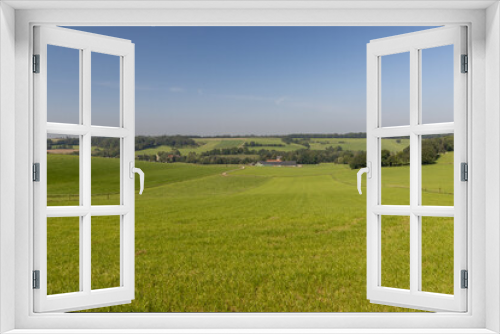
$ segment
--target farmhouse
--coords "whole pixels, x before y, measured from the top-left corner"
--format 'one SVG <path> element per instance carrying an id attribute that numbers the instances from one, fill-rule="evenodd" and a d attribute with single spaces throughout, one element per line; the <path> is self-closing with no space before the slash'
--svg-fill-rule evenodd
<path id="1" fill-rule="evenodd" d="M 277 159 L 269 159 L 265 161 L 261 161 L 256 163 L 256 166 L 263 167 L 261 166 L 266 166 L 283 167 L 281 166 L 290 167 L 299 167 L 301 166 L 297 165 L 296 161 L 283 161 L 282 162 L 281 157 L 277 157 Z"/>

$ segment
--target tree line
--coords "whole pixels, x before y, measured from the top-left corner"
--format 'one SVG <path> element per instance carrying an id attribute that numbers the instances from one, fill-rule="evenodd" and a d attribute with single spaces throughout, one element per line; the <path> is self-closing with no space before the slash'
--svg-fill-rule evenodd
<path id="1" fill-rule="evenodd" d="M 159 152 L 156 154 L 147 154 L 137 155 L 138 160 L 157 162 L 180 162 L 204 164 L 244 164 L 255 163 L 271 159 L 276 159 L 280 156 L 283 161 L 295 161 L 299 164 L 316 164 L 324 162 L 331 162 L 343 164 L 349 162 L 356 153 L 352 151 L 343 151 L 339 145 L 335 147 L 329 147 L 324 150 L 319 150 L 301 149 L 294 151 L 284 151 L 264 149 L 255 150 L 251 150 L 247 147 L 239 148 L 235 148 L 215 149 L 197 154 L 192 152 L 186 155 L 181 155 L 179 151 L 175 150 L 167 152 Z"/>
<path id="2" fill-rule="evenodd" d="M 288 144 L 288 145 L 293 143 L 296 144 L 301 145 L 308 149 L 310 148 L 310 138 L 295 138 L 291 136 L 285 136 L 280 139 L 285 143 Z"/>
<path id="3" fill-rule="evenodd" d="M 296 134 L 291 134 L 284 136 L 280 136 L 282 137 L 297 138 L 303 138 L 301 139 L 310 138 L 308 139 L 315 138 L 366 138 L 366 133 L 364 132 L 350 132 L 348 133 L 342 133 L 320 134 L 304 134 L 300 133 Z"/>
<path id="4" fill-rule="evenodd" d="M 440 155 L 454 150 L 454 137 L 450 135 L 443 136 L 441 135 L 434 135 L 430 136 L 426 136 L 422 139 L 421 152 L 421 163 L 425 165 L 435 163 L 440 156 Z M 410 146 L 408 146 L 401 151 L 397 152 L 392 152 L 386 149 L 381 149 L 381 163 L 382 167 L 388 167 L 410 165 Z M 353 169 L 357 169 L 366 167 L 366 151 L 362 151 L 356 153 L 349 163 L 350 167 Z"/>
<path id="5" fill-rule="evenodd" d="M 47 149 L 73 149 L 75 145 L 76 146 L 79 146 L 79 138 L 75 138 L 68 137 L 64 138 L 59 138 L 47 139 Z"/>
<path id="6" fill-rule="evenodd" d="M 311 138 L 322 138 L 317 134 L 311 135 L 303 134 L 304 138 L 295 138 L 291 135 L 280 137 L 285 144 L 295 143 L 303 146 L 304 148 L 292 151 L 283 151 L 279 149 L 285 145 L 279 144 L 263 144 L 253 141 L 247 142 L 241 147 L 235 147 L 211 150 L 199 153 L 190 152 L 186 155 L 182 155 L 178 148 L 191 147 L 197 147 L 198 143 L 191 138 L 183 136 L 136 136 L 136 150 L 142 150 L 146 148 L 152 148 L 164 145 L 173 148 L 169 151 L 160 151 L 155 154 L 141 154 L 137 156 L 138 160 L 169 163 L 174 162 L 180 162 L 204 164 L 248 164 L 280 157 L 284 161 L 295 161 L 299 164 L 309 164 L 328 163 L 347 164 L 353 169 L 358 169 L 366 166 L 366 151 L 359 151 L 343 150 L 341 146 L 330 146 L 323 150 L 310 150 L 309 142 Z M 436 162 L 440 155 L 446 152 L 453 151 L 453 145 L 454 139 L 452 135 L 433 135 L 422 138 L 421 158 L 423 164 L 431 164 Z M 115 158 L 120 156 L 120 138 L 91 137 L 92 156 L 110 157 Z M 396 152 L 385 149 L 381 149 L 381 163 L 383 167 L 400 166 L 408 165 L 410 161 L 410 147 L 406 146 L 403 150 Z M 79 145 L 79 138 L 47 139 L 47 149 L 70 148 Z M 363 133 L 350 133 L 348 138 L 362 138 Z M 263 146 L 277 147 L 270 149 L 258 149 Z M 395 138 L 397 142 L 401 143 L 401 138 Z M 336 134 L 322 136 L 332 136 Z"/>
<path id="7" fill-rule="evenodd" d="M 286 146 L 284 144 L 280 144 L 270 143 L 264 144 L 253 141 L 249 141 L 251 142 L 246 142 L 242 145 L 245 147 L 260 147 L 264 146 L 273 147 L 282 147 Z"/>
<path id="8" fill-rule="evenodd" d="M 179 135 L 171 136 L 163 135 L 161 136 L 136 136 L 135 141 L 135 149 L 136 151 L 163 146 L 169 146 L 173 148 L 192 147 L 198 146 L 197 142 L 191 137 L 183 136 Z"/>

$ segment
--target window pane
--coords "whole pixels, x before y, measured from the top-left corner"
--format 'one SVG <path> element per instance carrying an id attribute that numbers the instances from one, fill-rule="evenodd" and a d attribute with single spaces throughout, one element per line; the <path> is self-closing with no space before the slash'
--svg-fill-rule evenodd
<path id="1" fill-rule="evenodd" d="M 79 278 L 79 259 L 80 221 L 80 217 L 59 217 L 55 218 L 47 218 L 47 295 L 74 292 L 80 291 Z"/>
<path id="2" fill-rule="evenodd" d="M 422 291 L 450 294 L 453 294 L 454 268 L 454 219 L 447 217 L 421 217 L 422 237 Z"/>
<path id="3" fill-rule="evenodd" d="M 91 177 L 92 205 L 120 205 L 120 138 L 92 137 L 91 143 L 92 147 Z"/>
<path id="4" fill-rule="evenodd" d="M 382 205 L 410 205 L 410 146 L 410 142 L 409 137 L 401 137 L 399 138 L 385 138 L 381 139 L 381 171 Z"/>
<path id="5" fill-rule="evenodd" d="M 47 206 L 76 206 L 80 205 L 79 196 L 79 150 L 80 140 L 78 136 L 49 134 L 47 140 Z"/>
<path id="6" fill-rule="evenodd" d="M 398 54 L 381 56 L 381 105 L 382 127 L 410 125 L 410 78 L 410 56 L 408 52 Z"/>
<path id="7" fill-rule="evenodd" d="M 407 216 L 381 216 L 381 245 L 382 251 L 381 268 L 382 286 L 387 287 L 406 289 L 410 289 L 410 218 Z"/>
<path id="8" fill-rule="evenodd" d="M 422 65 L 421 80 L 422 94 L 421 92 L 422 108 L 422 123 L 454 122 L 454 81 L 453 68 L 454 64 L 453 53 L 453 45 L 439 47 L 421 50 L 421 63 Z"/>
<path id="9" fill-rule="evenodd" d="M 80 90 L 80 50 L 57 46 L 47 45 L 47 122 L 53 122 L 78 124 L 80 120 L 80 98 L 79 94 Z"/>
<path id="10" fill-rule="evenodd" d="M 120 127 L 120 57 L 94 52 L 92 52 L 92 89 L 91 87 L 92 101 L 91 105 L 92 111 L 91 117 L 92 119 L 92 125 Z"/>
<path id="11" fill-rule="evenodd" d="M 93 216 L 91 219 L 91 254 L 92 272 L 91 283 L 92 289 L 98 289 L 116 287 L 120 287 L 120 216 Z"/>
<path id="12" fill-rule="evenodd" d="M 443 206 L 454 206 L 454 136 L 453 134 L 447 134 L 445 135 L 433 135 L 421 137 L 422 146 L 421 150 L 422 158 L 422 205 Z"/>

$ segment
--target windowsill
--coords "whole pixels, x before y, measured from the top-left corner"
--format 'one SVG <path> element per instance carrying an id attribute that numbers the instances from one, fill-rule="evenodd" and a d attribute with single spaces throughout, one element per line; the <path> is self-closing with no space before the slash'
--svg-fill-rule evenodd
<path id="1" fill-rule="evenodd" d="M 85 333 L 98 334 L 177 334 L 230 334 L 234 333 L 249 334 L 282 334 L 286 333 L 293 334 L 370 334 L 415 334 L 419 333 L 432 334 L 485 334 L 496 333 L 487 329 L 425 329 L 421 330 L 409 329 L 305 329 L 254 329 L 250 330 L 238 329 L 152 329 L 146 330 L 130 329 L 114 330 L 116 329 L 106 330 L 83 330 L 75 329 L 71 330 L 65 329 L 34 329 L 14 330 L 6 332 L 5 334 L 79 334 Z"/>

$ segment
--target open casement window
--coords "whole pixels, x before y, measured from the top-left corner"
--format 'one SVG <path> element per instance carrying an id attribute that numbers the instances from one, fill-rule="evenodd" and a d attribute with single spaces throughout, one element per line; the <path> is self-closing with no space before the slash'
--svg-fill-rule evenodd
<path id="1" fill-rule="evenodd" d="M 126 40 L 61 28 L 40 26 L 34 28 L 33 78 L 34 82 L 34 194 L 34 312 L 61 312 L 128 303 L 134 298 L 134 134 L 135 130 L 134 89 L 134 44 Z M 100 87 L 113 86 L 116 92 L 116 120 L 111 127 L 99 121 L 100 111 L 107 108 L 96 109 L 90 95 L 95 91 L 91 81 L 92 63 L 98 61 L 101 57 L 111 57 L 116 63 L 116 83 L 101 83 Z M 91 156 L 96 149 L 93 144 L 95 140 L 108 141 L 114 150 L 112 161 L 114 168 L 105 176 L 116 181 L 115 192 L 99 198 L 93 189 L 100 186 L 99 182 L 91 180 L 100 176 L 93 170 Z M 50 86 L 54 81 L 54 70 L 63 73 L 63 79 L 59 76 L 56 81 L 63 87 L 71 90 L 71 81 L 75 82 L 75 119 L 66 118 L 73 110 L 63 110 L 61 120 L 49 117 L 55 105 L 48 103 L 48 95 L 58 94 L 57 99 L 61 101 L 70 97 L 66 90 L 55 92 Z M 53 190 L 50 186 L 50 177 L 67 178 L 68 171 L 57 170 L 57 159 L 66 159 L 74 162 L 74 178 L 68 180 L 68 190 Z M 73 154 L 57 155 L 56 159 L 48 159 L 54 148 L 68 151 L 68 146 Z M 65 72 L 64 68 L 70 61 L 76 70 Z M 56 54 L 61 55 L 74 58 L 53 61 Z M 114 269 L 114 279 L 105 280 Z M 72 180 L 77 180 L 72 191 L 69 186 Z M 59 199 L 53 202 L 54 195 Z"/>
<path id="2" fill-rule="evenodd" d="M 467 273 L 467 227 L 467 182 L 463 181 L 467 160 L 467 99 L 466 28 L 455 26 L 438 28 L 371 41 L 367 46 L 367 287 L 367 298 L 374 303 L 433 311 L 466 312 L 467 290 L 461 281 Z M 425 104 L 431 94 L 442 87 L 433 85 L 432 77 L 449 65 L 449 119 L 437 120 L 436 111 Z M 426 140 L 434 139 L 443 142 L 451 139 L 453 149 L 440 155 L 450 158 L 448 164 L 454 167 L 439 176 L 426 161 Z M 385 143 L 391 140 L 398 140 L 411 148 L 405 151 L 409 164 L 402 167 L 391 167 L 383 158 L 388 156 L 390 149 L 385 150 Z M 448 64 L 437 66 L 433 69 L 428 60 L 432 52 L 449 49 Z M 440 188 L 433 193 L 427 190 L 447 176 L 454 188 L 446 191 Z M 391 110 L 391 104 L 405 95 L 407 90 L 407 98 L 397 111 Z M 406 63 L 391 73 L 391 57 L 399 57 L 398 64 Z M 433 256 L 435 250 L 448 245 L 448 256 Z M 391 173 L 399 173 L 399 178 L 405 178 L 407 183 L 391 180 Z M 445 95 L 433 94 L 434 105 L 438 105 Z M 407 121 L 403 121 L 394 116 L 393 112 L 402 114 Z M 448 282 L 448 288 L 437 287 L 444 281 Z M 388 96 L 390 88 L 393 84 L 392 96 Z M 395 196 L 385 196 L 393 190 Z M 441 200 L 444 196 L 447 191 L 448 200 Z"/>

